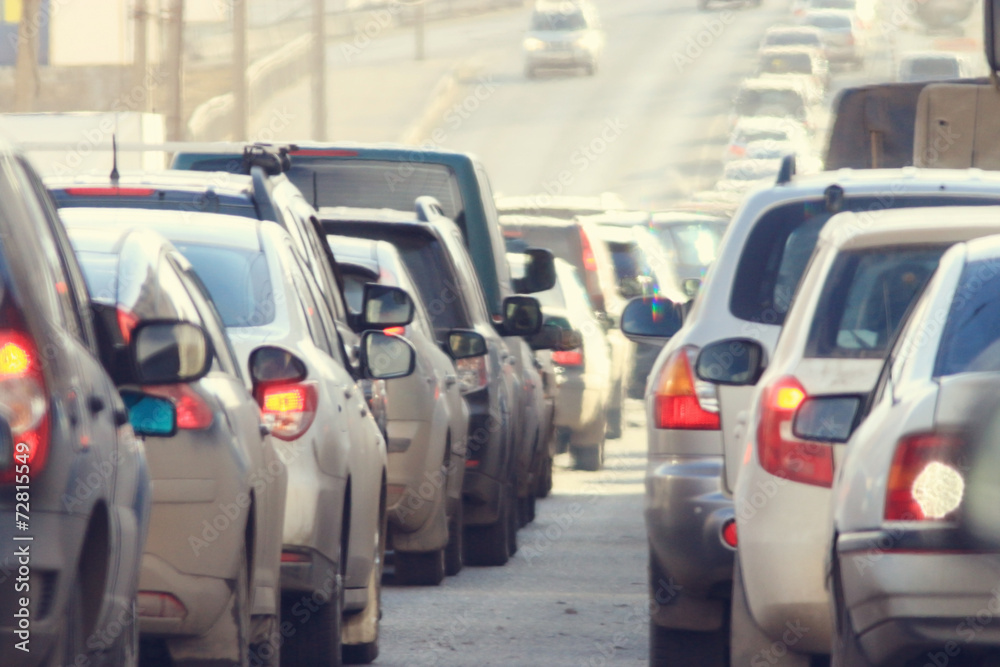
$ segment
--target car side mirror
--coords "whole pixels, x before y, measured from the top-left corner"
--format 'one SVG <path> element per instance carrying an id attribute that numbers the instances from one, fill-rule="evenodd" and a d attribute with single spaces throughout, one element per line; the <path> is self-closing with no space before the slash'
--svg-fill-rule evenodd
<path id="1" fill-rule="evenodd" d="M 413 321 L 415 310 L 412 299 L 406 291 L 398 287 L 373 283 L 367 283 L 364 287 L 362 309 L 362 327 L 366 329 L 378 329 L 408 325 Z"/>
<path id="2" fill-rule="evenodd" d="M 530 294 L 550 290 L 556 284 L 556 273 L 553 253 L 549 249 L 537 248 L 528 248 L 522 252 L 529 258 L 526 263 L 524 277 L 512 280 L 514 291 L 520 294 Z"/>
<path id="3" fill-rule="evenodd" d="M 176 434 L 177 428 L 177 409 L 173 401 L 164 397 L 148 395 L 138 391 L 125 390 L 120 393 L 128 412 L 129 421 L 136 435 L 142 436 L 165 437 L 170 437 Z"/>
<path id="4" fill-rule="evenodd" d="M 848 441 L 854 430 L 864 399 L 860 396 L 820 396 L 805 399 L 798 408 L 793 423 L 793 434 L 800 439 L 823 442 L 844 443 Z"/>
<path id="5" fill-rule="evenodd" d="M 702 281 L 698 278 L 689 278 L 682 281 L 682 288 L 684 292 L 688 297 L 693 298 L 696 296 L 701 286 Z"/>
<path id="6" fill-rule="evenodd" d="M 683 322 L 673 303 L 664 299 L 649 299 L 638 297 L 630 300 L 626 305 L 621 316 L 621 328 L 626 337 L 635 342 L 659 344 L 670 338 L 678 332 L 682 326 Z"/>
<path id="7" fill-rule="evenodd" d="M 984 0 L 984 36 L 983 43 L 986 59 L 992 73 L 1000 73 L 1000 0 Z"/>
<path id="8" fill-rule="evenodd" d="M 361 366 L 366 377 L 372 379 L 390 380 L 409 376 L 414 372 L 416 360 L 415 348 L 408 340 L 401 336 L 386 334 L 380 331 L 367 331 L 362 335 L 361 344 Z"/>
<path id="9" fill-rule="evenodd" d="M 758 380 L 765 369 L 763 348 L 758 342 L 747 339 L 727 339 L 704 346 L 696 361 L 696 375 L 700 379 L 718 384 L 740 386 L 753 386 Z"/>
<path id="10" fill-rule="evenodd" d="M 453 360 L 457 360 L 484 356 L 488 351 L 487 344 L 484 336 L 474 331 L 456 329 L 449 332 L 448 338 L 447 351 Z"/>
<path id="11" fill-rule="evenodd" d="M 271 383 L 295 383 L 303 381 L 308 376 L 308 371 L 303 361 L 292 353 L 282 348 L 274 346 L 263 346 L 254 349 L 249 358 L 249 373 L 254 386 Z"/>
<path id="12" fill-rule="evenodd" d="M 137 382 L 144 385 L 186 383 L 196 381 L 208 373 L 212 363 L 213 353 L 211 343 L 204 330 L 198 325 L 177 320 L 148 320 L 139 323 L 132 333 L 129 350 Z"/>
<path id="13" fill-rule="evenodd" d="M 503 310 L 504 314 L 503 329 L 505 336 L 520 336 L 524 337 L 533 336 L 540 331 L 543 323 L 542 313 L 539 301 L 533 297 L 517 295 L 505 298 L 503 304 Z"/>

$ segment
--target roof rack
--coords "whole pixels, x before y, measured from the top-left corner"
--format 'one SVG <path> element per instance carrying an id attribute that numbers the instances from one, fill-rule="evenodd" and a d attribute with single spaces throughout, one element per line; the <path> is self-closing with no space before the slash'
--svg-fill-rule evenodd
<path id="1" fill-rule="evenodd" d="M 781 165 L 777 176 L 776 183 L 778 185 L 784 185 L 790 183 L 796 172 L 796 162 L 794 154 L 788 154 L 783 157 L 781 161 Z"/>
<path id="2" fill-rule="evenodd" d="M 253 166 L 262 167 L 269 176 L 278 175 L 290 169 L 291 163 L 290 152 L 296 150 L 297 146 L 291 144 L 287 145 L 276 145 L 261 143 L 256 143 L 244 146 L 243 153 L 244 166 L 248 173 Z"/>
<path id="3" fill-rule="evenodd" d="M 439 202 L 435 197 L 429 196 L 420 196 L 415 201 L 415 210 L 418 221 L 423 222 L 430 222 L 432 218 L 445 216 L 444 210 Z"/>

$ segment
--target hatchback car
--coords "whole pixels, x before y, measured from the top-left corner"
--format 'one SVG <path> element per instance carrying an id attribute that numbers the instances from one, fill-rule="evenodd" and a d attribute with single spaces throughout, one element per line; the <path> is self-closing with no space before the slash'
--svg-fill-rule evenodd
<path id="1" fill-rule="evenodd" d="M 0 543 L 0 663 L 11 665 L 67 664 L 85 660 L 92 663 L 136 664 L 138 648 L 137 589 L 152 494 L 143 444 L 135 434 L 171 432 L 176 418 L 173 403 L 159 401 L 162 420 L 152 423 L 139 418 L 133 431 L 126 407 L 107 372 L 110 360 L 101 360 L 100 334 L 94 327 L 86 284 L 58 215 L 33 168 L 4 142 L 0 146 L 0 445 L 0 518 L 5 538 Z M 134 348 L 125 361 L 132 365 L 145 365 Z M 182 378 L 157 377 L 166 385 Z"/>
<path id="2" fill-rule="evenodd" d="M 249 645 L 267 641 L 280 625 L 279 567 L 287 474 L 270 438 L 263 432 L 260 418 L 214 305 L 189 263 L 166 239 L 150 230 L 116 224 L 117 212 L 97 209 L 63 210 L 63 219 L 90 290 L 106 356 L 115 360 L 112 377 L 118 386 L 137 392 L 140 400 L 149 394 L 175 403 L 178 413 L 175 433 L 144 439 L 155 492 L 139 584 L 138 610 L 142 639 L 162 639 L 175 663 L 204 658 L 238 660 L 247 655 Z M 175 320 L 190 323 L 205 331 L 211 352 L 211 369 L 195 382 L 152 387 L 136 378 L 130 366 L 117 360 L 126 358 L 135 325 L 146 320 Z"/>
<path id="3" fill-rule="evenodd" d="M 981 474 L 970 455 L 967 426 L 981 398 L 995 399 L 1000 383 L 998 358 L 1000 238 L 992 236 L 954 246 L 942 258 L 938 268 L 890 350 L 871 397 L 856 396 L 818 402 L 815 415 L 827 417 L 827 429 L 799 428 L 818 440 L 843 442 L 856 422 L 862 422 L 845 447 L 834 447 L 834 464 L 838 472 L 834 485 L 831 593 L 834 599 L 837 634 L 833 643 L 832 663 L 838 667 L 901 664 L 910 661 L 990 665 L 1000 660 L 1000 639 L 995 626 L 997 554 L 994 547 L 985 550 L 957 528 L 962 515 L 995 517 L 993 500 L 982 506 L 982 483 L 995 489 L 995 481 Z M 988 427 L 983 435 L 995 444 L 996 412 L 980 415 Z"/>
<path id="4" fill-rule="evenodd" d="M 794 146 L 794 152 L 808 154 L 813 152 L 812 142 L 808 130 L 800 122 L 786 118 L 762 117 L 741 117 L 736 121 L 723 154 L 723 162 L 746 158 L 746 148 L 750 143 L 762 141 L 787 142 Z"/>
<path id="5" fill-rule="evenodd" d="M 604 48 L 605 38 L 595 6 L 586 0 L 574 2 L 562 2 L 554 0 L 538 0 L 532 12 L 530 28 L 523 42 L 525 61 L 525 75 L 529 78 L 535 78 L 539 69 L 562 68 L 582 68 L 589 75 L 596 74 Z"/>
<path id="6" fill-rule="evenodd" d="M 397 286 L 415 296 L 415 321 L 393 334 L 406 336 L 416 350 L 416 369 L 408 379 L 391 382 L 387 392 L 389 546 L 393 551 L 396 581 L 403 584 L 438 585 L 447 573 L 456 575 L 462 566 L 461 498 L 470 413 L 459 386 L 454 356 L 467 360 L 487 351 L 480 334 L 457 329 L 442 332 L 449 352 L 445 353 L 418 291 L 396 248 L 387 242 L 330 235 L 326 236 L 341 268 L 348 308 L 355 317 L 361 316 L 365 284 L 373 283 Z"/>
<path id="7" fill-rule="evenodd" d="M 800 20 L 804 25 L 813 27 L 820 31 L 827 59 L 833 64 L 848 64 L 858 69 L 864 65 L 866 44 L 864 34 L 854 12 L 832 9 L 816 9 L 805 12 Z"/>
<path id="8" fill-rule="evenodd" d="M 684 589 L 659 604 L 651 622 L 651 661 L 657 665 L 681 644 L 712 652 L 718 662 L 728 658 L 725 647 L 729 592 L 732 588 L 733 552 L 723 539 L 723 529 L 734 515 L 730 497 L 745 452 L 746 416 L 754 386 L 718 382 L 718 374 L 698 370 L 703 351 L 712 345 L 717 352 L 737 339 L 760 342 L 766 359 L 770 358 L 794 294 L 824 224 L 838 212 L 951 205 L 986 205 L 1000 202 L 1000 175 L 981 172 L 906 169 L 890 170 L 840 171 L 791 178 L 778 186 L 751 194 L 731 224 L 680 333 L 665 329 L 662 334 L 672 336 L 655 363 L 646 391 L 649 449 L 646 516 L 650 547 L 650 597 L 655 601 L 671 578 Z M 623 313 L 623 330 L 633 334 L 656 331 L 662 312 L 641 301 L 632 301 Z"/>
<path id="9" fill-rule="evenodd" d="M 734 492 L 738 545 L 734 579 L 731 646 L 734 663 L 743 663 L 781 637 L 792 616 L 810 627 L 810 634 L 790 649 L 790 657 L 805 665 L 809 653 L 826 654 L 834 626 L 829 616 L 830 602 L 826 587 L 827 523 L 817 517 L 829 517 L 835 446 L 796 438 L 793 424 L 809 422 L 813 399 L 871 392 L 885 356 L 913 300 L 920 294 L 948 245 L 1000 231 L 999 208 L 967 209 L 945 207 L 836 215 L 822 230 L 808 270 L 804 274 L 773 355 L 759 381 L 746 423 L 746 453 Z M 747 367 L 750 375 L 760 374 L 753 364 Z M 777 488 L 772 497 L 759 493 Z"/>
<path id="10" fill-rule="evenodd" d="M 732 112 L 732 125 L 734 126 L 739 118 L 754 117 L 788 119 L 799 122 L 810 132 L 815 132 L 819 126 L 819 112 L 813 103 L 807 90 L 799 81 L 787 80 L 783 77 L 769 76 L 744 80 L 737 91 Z"/>
<path id="11" fill-rule="evenodd" d="M 825 93 L 830 81 L 829 64 L 823 52 L 817 49 L 803 46 L 790 46 L 788 47 L 770 47 L 761 49 L 758 55 L 758 61 L 756 76 L 770 75 L 779 76 L 793 75 L 810 77 L 821 95 Z"/>

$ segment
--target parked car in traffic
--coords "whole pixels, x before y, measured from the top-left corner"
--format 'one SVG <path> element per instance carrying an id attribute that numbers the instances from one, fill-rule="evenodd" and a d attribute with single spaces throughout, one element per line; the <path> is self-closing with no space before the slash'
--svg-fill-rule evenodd
<path id="1" fill-rule="evenodd" d="M 819 126 L 819 110 L 810 98 L 809 92 L 801 82 L 784 77 L 767 76 L 754 79 L 747 79 L 742 82 L 735 96 L 731 122 L 734 127 L 739 118 L 752 117 L 787 119 L 799 122 L 810 132 L 815 132 Z"/>
<path id="2" fill-rule="evenodd" d="M 731 160 L 746 159 L 746 147 L 752 142 L 771 141 L 792 144 L 795 154 L 809 154 L 814 152 L 808 130 L 800 122 L 787 118 L 761 117 L 740 117 L 734 126 L 722 158 L 724 162 Z"/>
<path id="3" fill-rule="evenodd" d="M 746 422 L 746 453 L 734 492 L 738 545 L 733 588 L 731 660 L 741 664 L 780 638 L 791 615 L 811 627 L 810 636 L 790 648 L 789 656 L 804 664 L 810 654 L 826 655 L 836 626 L 830 616 L 831 601 L 827 587 L 828 523 L 816 517 L 829 517 L 836 445 L 797 438 L 794 425 L 808 426 L 818 415 L 821 422 L 834 417 L 810 412 L 830 397 L 869 393 L 874 387 L 882 361 L 914 299 L 918 296 L 937 267 L 940 257 L 951 244 L 1000 231 L 999 208 L 966 209 L 947 207 L 835 215 L 821 232 L 808 269 L 803 276 L 774 353 L 761 376 L 763 360 L 746 368 L 750 376 L 761 375 Z M 781 490 L 760 507 L 753 505 L 754 494 L 773 486 Z M 761 350 L 748 344 L 747 354 L 756 355 Z M 739 354 L 733 346 L 725 352 Z"/>
<path id="4" fill-rule="evenodd" d="M 824 53 L 816 48 L 801 46 L 787 46 L 785 47 L 769 47 L 761 49 L 758 54 L 758 63 L 755 75 L 759 77 L 768 75 L 779 76 L 805 76 L 810 77 L 819 94 L 824 95 L 830 82 L 829 64 Z"/>
<path id="5" fill-rule="evenodd" d="M 525 60 L 525 75 L 529 78 L 534 78 L 540 69 L 565 68 L 581 68 L 590 76 L 597 72 L 604 48 L 605 38 L 596 7 L 588 0 L 580 0 L 570 3 L 553 0 L 537 0 L 532 13 L 530 28 L 522 43 Z"/>
<path id="6" fill-rule="evenodd" d="M 495 199 L 496 210 L 502 215 L 520 215 L 539 216 L 569 219 L 577 216 L 601 214 L 610 211 L 626 211 L 627 206 L 620 196 L 612 192 L 604 192 L 598 195 L 589 196 L 551 195 L 545 193 L 534 195 L 497 195 Z"/>
<path id="7" fill-rule="evenodd" d="M 736 340 L 757 342 L 770 360 L 794 294 L 823 226 L 836 212 L 949 205 L 985 205 L 1000 202 L 1000 178 L 992 174 L 954 170 L 907 170 L 825 173 L 789 177 L 787 181 L 749 196 L 735 219 L 731 221 L 718 254 L 679 333 L 659 324 L 674 324 L 648 303 L 632 300 L 623 314 L 623 331 L 641 339 L 657 333 L 670 338 L 656 362 L 646 392 L 649 448 L 646 519 L 650 546 L 650 597 L 656 601 L 665 580 L 683 586 L 668 605 L 660 604 L 651 624 L 651 663 L 662 665 L 679 645 L 706 652 L 718 664 L 727 659 L 729 603 L 734 553 L 724 540 L 723 530 L 734 516 L 731 495 L 745 451 L 746 413 L 754 391 L 752 384 L 719 383 L 709 371 L 710 349 L 717 352 Z"/>
<path id="8" fill-rule="evenodd" d="M 966 77 L 973 75 L 969 64 L 961 54 L 935 51 L 933 52 L 924 52 L 908 53 L 901 56 L 897 66 L 897 80 L 901 82 L 915 82 L 944 81 Z"/>
<path id="9" fill-rule="evenodd" d="M 971 447 L 995 436 L 998 354 L 999 311 L 997 270 L 1000 254 L 996 235 L 953 246 L 946 254 L 889 352 L 870 396 L 842 396 L 839 407 L 830 399 L 817 399 L 815 415 L 826 417 L 838 413 L 825 429 L 799 427 L 802 434 L 825 443 L 849 440 L 847 446 L 834 446 L 833 530 L 829 557 L 836 628 L 831 663 L 839 667 L 902 664 L 908 661 L 953 661 L 958 657 L 973 664 L 992 664 L 1000 657 L 1000 641 L 985 611 L 996 605 L 996 546 L 969 539 L 958 525 L 964 515 L 982 518 L 992 514 L 992 501 L 983 502 L 983 481 L 993 468 L 979 464 Z M 978 437 L 968 427 L 974 418 L 984 424 Z M 975 409 L 986 398 L 986 413 Z"/>
<path id="10" fill-rule="evenodd" d="M 415 311 L 414 321 L 393 335 L 403 335 L 415 347 L 416 367 L 411 377 L 391 383 L 387 392 L 387 415 L 389 548 L 393 549 L 396 581 L 403 584 L 438 585 L 446 574 L 455 575 L 462 569 L 463 553 L 461 499 L 470 413 L 459 386 L 455 361 L 486 355 L 486 345 L 480 334 L 456 328 L 441 333 L 446 345 L 441 345 L 420 293 L 395 247 L 386 241 L 327 234 L 328 241 L 341 268 L 348 308 L 352 316 L 361 317 L 365 285 L 371 283 L 397 286 L 414 297 Z"/>
<path id="11" fill-rule="evenodd" d="M 272 441 L 266 434 L 216 309 L 189 262 L 163 237 L 142 227 L 141 221 L 128 216 L 129 210 L 76 209 L 62 214 L 90 292 L 105 354 L 114 361 L 112 377 L 117 385 L 134 393 L 130 401 L 141 405 L 147 396 L 177 405 L 177 424 L 172 433 L 144 438 L 150 473 L 156 492 L 151 505 L 150 532 L 144 549 L 138 597 L 141 638 L 162 640 L 172 660 L 183 663 L 194 659 L 243 660 L 253 644 L 268 641 L 280 626 L 280 560 L 287 474 Z M 161 387 L 142 380 L 125 361 L 134 330 L 141 321 L 180 321 L 205 333 L 210 364 L 201 378 Z"/>
<path id="12" fill-rule="evenodd" d="M 806 12 L 800 20 L 804 25 L 811 26 L 819 30 L 824 44 L 826 57 L 831 63 L 836 65 L 847 64 L 855 68 L 863 67 L 866 54 L 866 42 L 864 33 L 855 14 L 849 11 L 833 9 L 813 9 Z"/>
<path id="13" fill-rule="evenodd" d="M 152 493 L 142 436 L 171 432 L 176 426 L 176 409 L 172 402 L 158 400 L 157 420 L 136 419 L 132 428 L 128 410 L 107 372 L 112 366 L 101 355 L 101 333 L 95 328 L 86 284 L 68 239 L 49 196 L 27 160 L 5 143 L 0 146 L 0 333 L 0 514 L 5 538 L 0 543 L 0 664 L 13 665 L 69 664 L 81 660 L 135 665 L 138 648 L 138 613 L 136 598 Z M 167 373 L 147 347 L 131 348 L 124 361 L 166 385 L 191 378 L 202 369 L 192 367 Z M 166 350 L 193 352 L 191 339 L 182 341 L 164 326 L 160 340 Z"/>

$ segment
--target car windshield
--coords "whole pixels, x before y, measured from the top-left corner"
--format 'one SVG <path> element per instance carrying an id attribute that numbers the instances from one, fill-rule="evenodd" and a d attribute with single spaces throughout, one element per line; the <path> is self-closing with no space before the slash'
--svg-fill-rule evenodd
<path id="1" fill-rule="evenodd" d="M 267 260 L 263 253 L 219 246 L 174 242 L 177 249 L 187 258 L 208 290 L 226 327 L 250 327 L 266 325 L 274 321 L 276 307 Z"/>
<path id="2" fill-rule="evenodd" d="M 934 375 L 938 377 L 967 372 L 1000 371 L 1000 262 L 994 258 L 969 263 L 964 269 L 954 296 L 942 336 L 936 361 Z"/>
<path id="3" fill-rule="evenodd" d="M 774 89 L 745 89 L 741 90 L 736 101 L 735 110 L 738 115 L 745 116 L 799 116 L 804 110 L 804 101 L 799 91 L 788 89 L 776 88 Z"/>
<path id="4" fill-rule="evenodd" d="M 872 250 L 842 252 L 838 256 L 824 286 L 811 327 L 806 349 L 806 357 L 882 358 L 899 327 L 911 303 L 921 292 L 936 268 L 945 246 L 921 247 L 905 246 Z"/>
<path id="5" fill-rule="evenodd" d="M 586 29 L 588 26 L 585 18 L 581 11 L 576 10 L 572 11 L 559 11 L 535 12 L 532 18 L 531 29 L 538 32 L 551 31 L 574 31 Z"/>
<path id="6" fill-rule="evenodd" d="M 795 73 L 808 74 L 812 74 L 812 61 L 809 55 L 805 53 L 788 53 L 790 54 L 768 55 L 763 57 L 760 64 L 759 71 L 763 73 L 778 74 L 790 74 Z"/>

